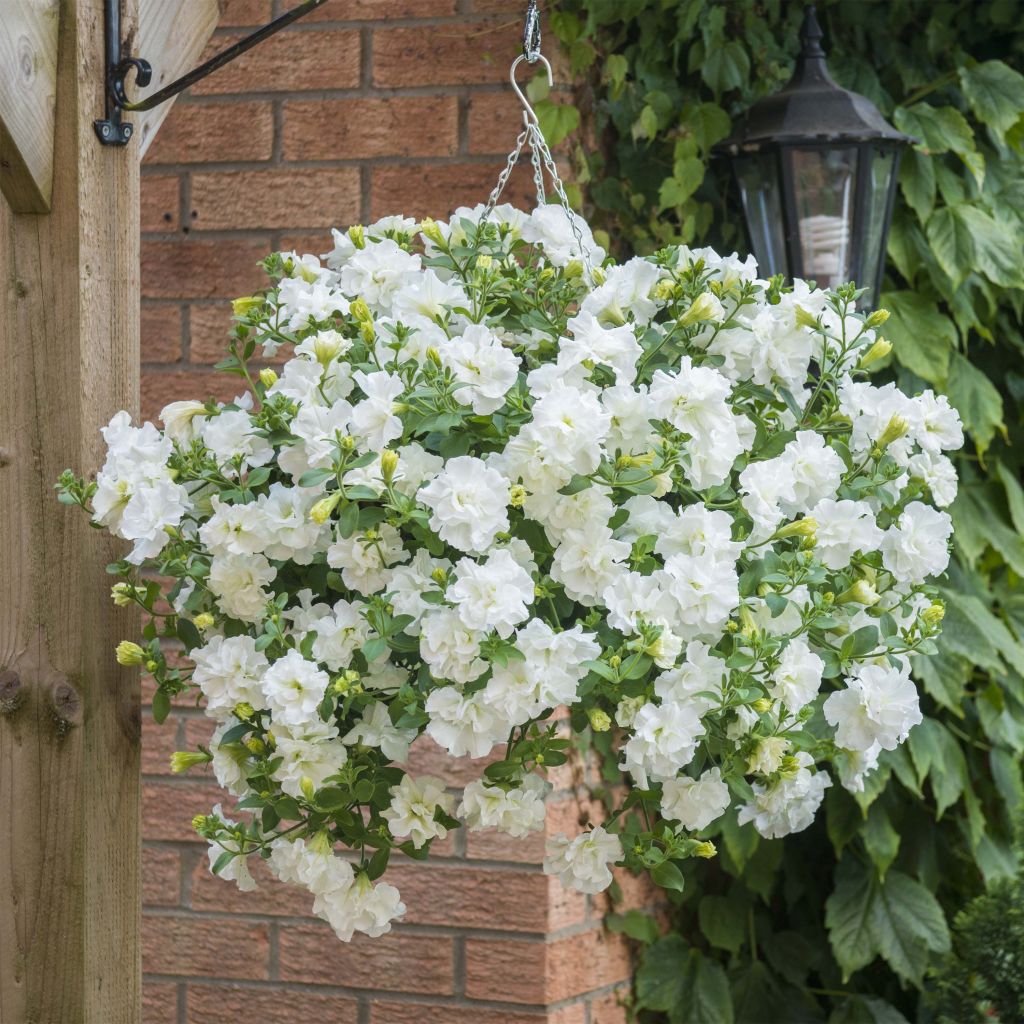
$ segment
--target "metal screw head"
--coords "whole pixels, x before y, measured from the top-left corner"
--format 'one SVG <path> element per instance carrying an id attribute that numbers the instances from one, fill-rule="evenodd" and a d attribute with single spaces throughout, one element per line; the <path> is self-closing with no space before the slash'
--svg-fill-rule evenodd
<path id="1" fill-rule="evenodd" d="M 131 124 L 126 124 L 123 129 L 123 133 L 125 138 L 129 138 L 132 134 L 133 130 Z"/>
<path id="2" fill-rule="evenodd" d="M 110 129 L 109 125 L 103 125 L 101 131 L 103 136 L 106 137 L 110 135 Z"/>

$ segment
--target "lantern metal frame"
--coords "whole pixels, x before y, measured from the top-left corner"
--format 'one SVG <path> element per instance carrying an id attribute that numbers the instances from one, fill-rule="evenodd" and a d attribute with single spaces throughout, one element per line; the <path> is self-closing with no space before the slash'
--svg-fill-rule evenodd
<path id="1" fill-rule="evenodd" d="M 821 42 L 823 35 L 813 5 L 807 5 L 799 35 L 801 45 L 791 80 L 782 90 L 753 104 L 738 130 L 713 148 L 714 156 L 730 159 L 732 178 L 741 194 L 746 232 L 753 250 L 752 212 L 742 194 L 741 171 L 745 160 L 759 157 L 774 171 L 774 181 L 765 180 L 765 188 L 776 188 L 780 208 L 786 276 L 791 279 L 805 276 L 803 241 L 801 237 L 798 188 L 794 178 L 793 155 L 798 152 L 828 153 L 854 150 L 855 156 L 851 169 L 854 186 L 847 266 L 849 274 L 870 274 L 870 280 L 856 280 L 876 300 L 884 273 L 886 244 L 893 211 L 902 151 L 916 140 L 892 127 L 868 98 L 840 87 L 830 76 Z M 879 156 L 892 156 L 876 254 L 865 251 L 872 180 L 872 164 Z"/>

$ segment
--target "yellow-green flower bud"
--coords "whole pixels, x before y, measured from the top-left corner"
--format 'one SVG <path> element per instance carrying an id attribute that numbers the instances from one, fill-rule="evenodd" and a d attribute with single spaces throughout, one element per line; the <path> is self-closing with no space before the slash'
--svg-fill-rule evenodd
<path id="1" fill-rule="evenodd" d="M 145 662 L 145 668 L 147 672 L 152 673 L 157 672 L 158 664 L 154 659 L 150 659 Z"/>
<path id="2" fill-rule="evenodd" d="M 617 655 L 613 655 L 608 659 L 608 663 L 611 668 L 616 669 L 620 666 L 621 662 L 621 657 Z"/>
<path id="3" fill-rule="evenodd" d="M 136 643 L 129 641 L 122 641 L 117 645 L 116 652 L 116 659 L 118 663 L 124 666 L 132 666 L 141 665 L 145 658 L 145 652 L 143 648 Z"/>
<path id="4" fill-rule="evenodd" d="M 865 325 L 866 329 L 873 329 L 881 326 L 886 323 L 890 316 L 890 312 L 886 309 L 882 308 L 874 311 L 866 318 Z"/>
<path id="5" fill-rule="evenodd" d="M 670 300 L 674 297 L 676 290 L 675 282 L 669 278 L 665 278 L 658 281 L 653 290 L 653 296 L 657 301 L 666 302 Z"/>
<path id="6" fill-rule="evenodd" d="M 604 283 L 606 279 L 606 275 L 602 267 L 594 267 L 592 271 L 592 276 L 593 284 L 595 288 Z"/>
<path id="7" fill-rule="evenodd" d="M 696 298 L 680 319 L 680 325 L 684 327 L 710 320 L 716 320 L 722 318 L 723 310 L 720 301 L 710 292 L 706 291 Z"/>
<path id="8" fill-rule="evenodd" d="M 259 372 L 259 379 L 265 388 L 270 388 L 278 381 L 278 375 L 271 367 L 264 367 Z"/>
<path id="9" fill-rule="evenodd" d="M 202 632 L 212 627 L 215 623 L 215 617 L 210 613 L 204 612 L 195 616 L 193 622 L 197 629 Z"/>
<path id="10" fill-rule="evenodd" d="M 111 590 L 111 597 L 115 605 L 119 607 L 125 607 L 133 603 L 135 588 L 130 584 L 122 582 L 114 585 Z"/>
<path id="11" fill-rule="evenodd" d="M 331 854 L 333 849 L 333 845 L 328 832 L 325 830 L 321 830 L 312 837 L 308 844 L 308 849 L 317 854 L 324 856 Z"/>
<path id="12" fill-rule="evenodd" d="M 576 280 L 582 277 L 584 269 L 582 262 L 577 259 L 571 259 L 563 269 L 563 277 L 568 281 Z"/>
<path id="13" fill-rule="evenodd" d="M 356 298 L 350 305 L 349 311 L 354 320 L 360 323 L 367 321 L 372 321 L 372 315 L 367 303 L 361 298 Z"/>
<path id="14" fill-rule="evenodd" d="M 429 346 L 426 351 L 426 355 L 429 361 L 437 367 L 440 368 L 442 364 L 441 356 L 439 350 L 433 346 Z"/>
<path id="15" fill-rule="evenodd" d="M 353 244 L 357 249 L 361 249 L 365 248 L 365 228 L 361 225 L 354 225 L 349 228 L 348 233 L 349 237 Z"/>
<path id="16" fill-rule="evenodd" d="M 780 774 L 790 776 L 795 774 L 801 767 L 800 763 L 796 757 L 790 754 L 783 757 L 780 762 L 778 770 Z"/>
<path id="17" fill-rule="evenodd" d="M 232 301 L 233 315 L 240 317 L 245 315 L 253 309 L 262 305 L 264 300 L 259 296 L 247 296 L 237 298 Z"/>
<path id="18" fill-rule="evenodd" d="M 387 449 L 381 453 L 381 471 L 383 480 L 390 485 L 399 462 L 399 457 L 397 452 L 391 449 Z"/>
<path id="19" fill-rule="evenodd" d="M 884 358 L 892 351 L 892 344 L 885 339 L 879 338 L 864 352 L 859 361 L 859 367 L 864 368 L 875 362 Z"/>
<path id="20" fill-rule="evenodd" d="M 786 524 L 776 531 L 775 537 L 778 539 L 785 539 L 790 537 L 813 538 L 816 534 L 817 526 L 817 522 L 815 518 L 810 516 L 806 516 L 800 519 L 792 521 Z"/>
<path id="21" fill-rule="evenodd" d="M 510 498 L 509 503 L 511 507 L 518 508 L 523 506 L 527 493 L 525 487 L 520 484 L 513 484 L 510 490 Z"/>
<path id="22" fill-rule="evenodd" d="M 315 797 L 316 790 L 312 779 L 307 776 L 302 776 L 300 783 L 300 789 L 306 800 L 312 802 Z"/>
<path id="23" fill-rule="evenodd" d="M 905 436 L 909 431 L 909 424 L 906 419 L 898 415 L 893 415 L 887 425 L 883 432 L 877 441 L 877 447 L 882 450 L 897 440 Z"/>
<path id="24" fill-rule="evenodd" d="M 588 716 L 591 727 L 595 732 L 607 732 L 611 727 L 612 722 L 610 717 L 604 710 L 597 708 L 593 708 L 588 711 Z"/>
<path id="25" fill-rule="evenodd" d="M 477 256 L 476 263 L 476 268 L 481 271 L 487 272 L 493 265 L 494 260 L 489 254 L 483 253 Z"/>
<path id="26" fill-rule="evenodd" d="M 250 753 L 259 756 L 266 752 L 267 746 L 259 737 L 252 736 L 246 739 L 245 744 Z"/>
<path id="27" fill-rule="evenodd" d="M 931 628 L 937 627 L 942 621 L 945 615 L 945 607 L 943 602 L 939 601 L 935 601 L 926 609 L 922 612 L 922 618 L 926 625 Z"/>
<path id="28" fill-rule="evenodd" d="M 445 246 L 445 239 L 436 222 L 432 218 L 427 218 L 421 223 L 420 228 L 423 235 L 430 241 L 436 245 L 441 246 Z"/>
<path id="29" fill-rule="evenodd" d="M 194 816 L 191 822 L 191 825 L 194 831 L 201 832 L 206 827 L 208 819 L 206 815 L 199 814 Z"/>
<path id="30" fill-rule="evenodd" d="M 241 702 L 234 706 L 233 712 L 235 716 L 242 721 L 249 721 L 255 715 L 255 710 L 251 704 L 247 702 Z"/>
<path id="31" fill-rule="evenodd" d="M 697 843 L 692 852 L 694 856 L 704 859 L 713 859 L 717 854 L 717 849 L 713 842 L 708 840 Z"/>
<path id="32" fill-rule="evenodd" d="M 342 493 L 340 489 L 334 491 L 327 496 L 317 501 L 312 507 L 310 511 L 310 519 L 315 523 L 322 526 L 331 516 L 341 499 Z"/>
<path id="33" fill-rule="evenodd" d="M 439 585 L 444 586 L 447 580 L 447 572 L 443 567 L 439 566 L 433 569 L 431 573 L 431 579 Z"/>
<path id="34" fill-rule="evenodd" d="M 192 767 L 202 764 L 207 763 L 212 760 L 212 756 L 208 753 L 200 751 L 195 752 L 187 751 L 177 751 L 171 754 L 170 763 L 170 769 L 172 773 L 179 774 L 186 772 Z"/>
<path id="35" fill-rule="evenodd" d="M 859 579 L 835 599 L 838 604 L 855 603 L 870 607 L 879 601 L 879 594 L 867 579 Z"/>
<path id="36" fill-rule="evenodd" d="M 817 318 L 797 303 L 795 310 L 796 326 L 812 329 L 819 329 L 819 323 Z"/>
<path id="37" fill-rule="evenodd" d="M 354 438 L 349 435 L 344 435 L 339 440 L 339 444 L 342 451 L 346 453 L 350 453 L 354 451 L 356 447 L 356 442 Z"/>
<path id="38" fill-rule="evenodd" d="M 770 710 L 772 706 L 772 703 L 768 698 L 762 697 L 754 701 L 751 706 L 756 713 L 763 714 Z"/>

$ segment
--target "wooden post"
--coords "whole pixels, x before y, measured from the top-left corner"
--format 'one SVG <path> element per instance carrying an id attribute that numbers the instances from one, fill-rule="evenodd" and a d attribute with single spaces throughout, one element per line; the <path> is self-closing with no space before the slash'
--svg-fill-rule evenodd
<path id="1" fill-rule="evenodd" d="M 103 0 L 63 0 L 59 30 L 51 213 L 16 213 L 0 198 L 0 657 L 0 1020 L 5 1024 L 119 1024 L 139 1019 L 139 699 L 137 674 L 117 666 L 113 652 L 117 641 L 138 635 L 132 615 L 113 608 L 104 566 L 122 552 L 77 511 L 57 504 L 52 484 L 64 467 L 95 473 L 103 457 L 99 430 L 119 408 L 136 410 L 138 398 L 138 151 L 100 146 L 91 122 L 103 114 Z M 134 0 L 122 0 L 126 34 L 136 24 Z"/>

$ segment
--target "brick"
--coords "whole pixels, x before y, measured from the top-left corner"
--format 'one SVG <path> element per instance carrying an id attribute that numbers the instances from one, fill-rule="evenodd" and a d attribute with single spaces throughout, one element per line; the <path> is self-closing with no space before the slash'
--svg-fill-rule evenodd
<path id="1" fill-rule="evenodd" d="M 267 978 L 270 946 L 268 925 L 225 918 L 205 918 L 148 914 L 144 913 L 142 923 L 142 955 L 143 971 L 165 975 L 204 976 L 258 980 Z"/>
<path id="2" fill-rule="evenodd" d="M 523 7 L 521 0 L 470 0 L 470 10 L 474 13 L 512 13 L 521 14 Z M 543 20 L 543 31 L 547 32 L 547 22 Z"/>
<path id="3" fill-rule="evenodd" d="M 598 998 L 590 1002 L 590 1024 L 626 1024 L 630 1020 L 626 1005 L 629 995 L 628 988 L 623 988 Z"/>
<path id="4" fill-rule="evenodd" d="M 456 208 L 463 205 L 471 207 L 486 201 L 500 174 L 503 165 L 497 162 L 493 164 L 454 164 L 414 166 L 375 166 L 372 171 L 371 218 L 376 219 L 393 213 L 419 218 L 430 216 L 436 219 L 447 219 Z M 535 190 L 527 161 L 526 165 L 521 164 L 514 170 L 500 200 L 528 209 L 535 205 Z"/>
<path id="5" fill-rule="evenodd" d="M 546 1012 L 511 1011 L 462 1006 L 413 1003 L 374 999 L 370 1004 L 369 1024 L 550 1024 L 550 1018 Z"/>
<path id="6" fill-rule="evenodd" d="M 331 0 L 331 2 L 315 9 L 303 18 L 303 22 L 371 20 L 384 21 L 400 18 L 432 18 L 453 15 L 456 11 L 456 0 Z M 300 0 L 285 0 L 284 10 L 296 6 Z"/>
<path id="7" fill-rule="evenodd" d="M 255 170 L 193 174 L 191 206 L 192 225 L 197 230 L 228 229 L 243 225 L 260 228 L 320 227 L 347 224 L 358 219 L 361 199 L 358 168 L 335 169 Z"/>
<path id="8" fill-rule="evenodd" d="M 140 177 L 140 228 L 142 232 L 168 232 L 177 230 L 180 225 L 180 178 L 176 175 L 156 175 L 148 174 Z"/>
<path id="9" fill-rule="evenodd" d="M 542 933 L 585 921 L 585 901 L 581 894 L 564 890 L 557 880 L 541 873 L 434 863 L 422 864 L 405 864 L 395 861 L 388 870 L 388 880 L 397 886 L 408 909 L 404 920 L 408 923 L 462 927 L 492 928 L 499 921 L 501 928 L 509 931 Z"/>
<path id="10" fill-rule="evenodd" d="M 213 304 L 191 305 L 189 313 L 190 362 L 213 365 L 226 357 L 229 339 L 229 333 L 233 324 L 233 312 L 229 302 L 218 302 Z"/>
<path id="11" fill-rule="evenodd" d="M 143 774 L 165 775 L 170 773 L 169 763 L 171 755 L 177 748 L 176 736 L 178 719 L 170 716 L 163 724 L 157 724 L 151 715 L 142 717 L 142 746 L 141 769 Z"/>
<path id="12" fill-rule="evenodd" d="M 469 938 L 466 943 L 466 995 L 472 998 L 545 1005 L 570 999 L 596 989 L 629 980 L 632 967 L 627 942 L 623 937 L 605 933 L 599 926 L 590 930 L 548 943 L 498 939 Z"/>
<path id="13" fill-rule="evenodd" d="M 440 97 L 376 98 L 287 101 L 283 104 L 283 155 L 286 160 L 344 160 L 399 156 L 448 156 L 456 153 L 458 142 L 458 102 L 455 96 Z"/>
<path id="14" fill-rule="evenodd" d="M 334 247 L 334 243 L 330 228 L 326 227 L 317 232 L 289 233 L 280 235 L 280 250 L 285 251 L 296 251 L 300 254 L 312 254 L 319 257 L 332 251 Z M 333 225 L 342 229 L 345 225 Z"/>
<path id="15" fill-rule="evenodd" d="M 210 397 L 227 402 L 247 389 L 241 378 L 222 373 L 205 373 L 189 371 L 165 373 L 148 372 L 143 374 L 141 388 L 141 414 L 143 419 L 155 421 L 161 409 L 169 402 L 188 399 L 203 401 Z"/>
<path id="16" fill-rule="evenodd" d="M 470 95 L 468 106 L 468 151 L 475 155 L 491 154 L 500 155 L 510 152 L 522 127 L 522 109 L 511 90 L 499 92 L 475 92 Z"/>
<path id="17" fill-rule="evenodd" d="M 348 997 L 304 992 L 285 987 L 270 989 L 222 985 L 193 984 L 188 987 L 186 1021 L 190 1024 L 235 1024 L 242 1020 L 264 1021 L 268 1024 L 306 1024 L 310 1021 L 323 1021 L 332 1024 L 356 1024 L 358 1017 L 358 1002 Z"/>
<path id="18" fill-rule="evenodd" d="M 491 21 L 461 22 L 411 27 L 379 28 L 373 32 L 373 82 L 375 86 L 390 88 L 397 87 L 490 84 L 506 80 L 511 63 L 521 50 L 520 32 L 510 29 L 508 24 Z"/>
<path id="19" fill-rule="evenodd" d="M 271 249 L 269 239 L 264 236 L 250 239 L 202 240 L 193 238 L 171 241 L 144 239 L 141 246 L 141 265 L 142 297 L 147 298 L 195 299 L 200 298 L 233 298 L 250 293 L 265 282 L 265 276 L 257 264 Z"/>
<path id="20" fill-rule="evenodd" d="M 555 834 L 573 835 L 581 830 L 579 801 L 575 799 L 555 799 L 548 797 L 545 827 L 521 839 L 515 838 L 494 830 L 467 832 L 466 841 L 466 857 L 471 860 L 485 860 L 508 861 L 527 864 L 539 864 L 544 860 L 546 837 Z"/>
<path id="21" fill-rule="evenodd" d="M 182 323 L 180 307 L 169 305 L 151 305 L 143 303 L 141 310 L 140 321 L 141 345 L 141 363 L 172 363 L 180 361 L 182 353 Z"/>
<path id="22" fill-rule="evenodd" d="M 158 982 L 143 978 L 142 991 L 142 1024 L 177 1024 L 178 1018 L 178 985 L 170 982 Z"/>
<path id="23" fill-rule="evenodd" d="M 143 903 L 148 906 L 174 906 L 178 904 L 180 884 L 180 859 L 177 851 L 145 846 L 142 851 L 142 885 Z"/>
<path id="24" fill-rule="evenodd" d="M 279 930 L 279 970 L 281 980 L 321 984 L 343 984 L 347 987 L 379 989 L 384 984 L 393 991 L 450 996 L 453 991 L 453 940 L 447 936 L 392 933 L 375 938 L 357 935 L 350 944 L 339 942 L 328 925 L 282 926 Z"/>
<path id="25" fill-rule="evenodd" d="M 222 803 L 226 814 L 232 817 L 232 801 L 230 795 L 215 784 L 184 781 L 165 782 L 150 780 L 142 783 L 142 806 L 143 836 L 150 840 L 173 841 L 185 841 L 206 844 L 192 829 L 191 822 L 195 814 L 208 813 L 217 803 Z"/>
<path id="26" fill-rule="evenodd" d="M 496 748 L 489 757 L 480 758 L 452 757 L 429 737 L 424 734 L 417 738 L 411 746 L 406 768 L 409 773 L 415 775 L 429 774 L 441 778 L 447 785 L 458 788 L 463 788 L 469 783 L 481 777 L 485 768 L 492 762 L 500 759 L 504 746 Z"/>
<path id="27" fill-rule="evenodd" d="M 271 20 L 272 10 L 272 0 L 220 0 L 220 18 L 218 24 L 219 28 L 242 26 L 253 26 L 263 24 Z"/>
<path id="28" fill-rule="evenodd" d="M 358 29 L 310 29 L 293 28 L 278 33 L 197 84 L 191 89 L 192 95 L 234 94 L 355 88 L 359 85 L 361 41 Z M 240 36 L 214 36 L 203 56 L 205 60 L 238 40 Z"/>
<path id="29" fill-rule="evenodd" d="M 273 147 L 273 119 L 272 104 L 268 101 L 205 103 L 199 104 L 178 101 L 171 109 L 146 154 L 143 165 L 249 161 L 264 161 L 271 158 Z"/>

